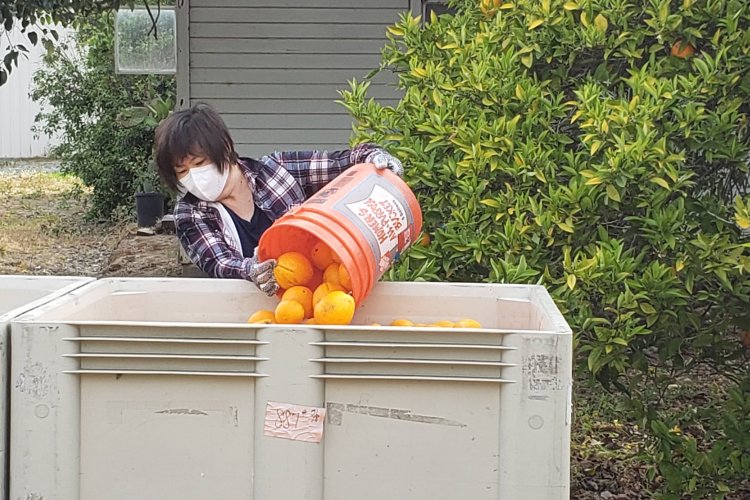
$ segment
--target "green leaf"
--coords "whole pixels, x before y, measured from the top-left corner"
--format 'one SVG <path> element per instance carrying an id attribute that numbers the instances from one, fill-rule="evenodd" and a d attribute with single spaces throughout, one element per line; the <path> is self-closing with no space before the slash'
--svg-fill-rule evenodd
<path id="1" fill-rule="evenodd" d="M 544 20 L 542 19 L 535 19 L 528 24 L 528 29 L 531 30 L 532 30 L 540 26 L 544 23 Z"/>
<path id="2" fill-rule="evenodd" d="M 606 18 L 602 14 L 598 14 L 594 19 L 594 24 L 595 28 L 598 32 L 605 33 L 607 33 L 606 32 L 608 28 L 608 22 Z"/>
<path id="3" fill-rule="evenodd" d="M 574 227 L 570 224 L 566 222 L 557 222 L 556 225 L 561 229 L 566 232 L 570 233 L 574 233 Z"/>
<path id="4" fill-rule="evenodd" d="M 388 32 L 396 36 L 398 36 L 403 37 L 405 33 L 400 27 L 394 26 L 389 26 L 387 29 Z"/>
<path id="5" fill-rule="evenodd" d="M 576 276 L 573 274 L 568 274 L 566 280 L 566 284 L 569 289 L 572 290 L 575 288 L 577 280 Z"/>
<path id="6" fill-rule="evenodd" d="M 521 60 L 522 64 L 528 68 L 532 68 L 531 67 L 533 63 L 533 55 L 531 54 L 527 54 L 523 56 L 522 55 Z"/>
<path id="7" fill-rule="evenodd" d="M 617 190 L 615 186 L 608 184 L 606 188 L 607 196 L 614 201 L 619 202 L 621 201 L 620 195 L 618 190 Z"/>
<path id="8" fill-rule="evenodd" d="M 578 10 L 580 8 L 578 4 L 577 3 L 572 1 L 567 1 L 563 6 L 564 9 L 568 11 Z"/>
<path id="9" fill-rule="evenodd" d="M 440 94 L 437 89 L 433 89 L 432 95 L 434 101 L 437 106 L 442 106 L 442 99 L 440 96 Z"/>
<path id="10" fill-rule="evenodd" d="M 656 309 L 648 303 L 643 302 L 639 304 L 640 309 L 646 314 L 651 315 L 652 315 L 657 313 Z"/>
<path id="11" fill-rule="evenodd" d="M 670 187 L 667 181 L 660 177 L 653 177 L 649 179 L 651 182 L 655 183 L 664 188 L 668 190 L 670 189 Z"/>
<path id="12" fill-rule="evenodd" d="M 600 177 L 596 176 L 595 176 L 586 181 L 585 185 L 597 185 L 602 183 L 603 181 Z"/>

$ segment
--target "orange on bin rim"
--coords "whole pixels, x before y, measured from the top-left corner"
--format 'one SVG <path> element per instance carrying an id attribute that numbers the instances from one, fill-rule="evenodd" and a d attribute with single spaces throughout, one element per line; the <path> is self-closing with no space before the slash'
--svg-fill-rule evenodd
<path id="1" fill-rule="evenodd" d="M 344 265 L 350 274 L 352 294 L 357 304 L 366 298 L 373 286 L 404 250 L 414 243 L 422 229 L 422 213 L 416 198 L 404 181 L 395 174 L 387 170 L 377 170 L 373 164 L 359 164 L 347 169 L 301 205 L 293 208 L 277 220 L 263 233 L 258 246 L 259 260 L 276 259 L 284 253 L 294 251 L 310 257 L 315 245 L 322 241 L 331 251 L 333 261 Z"/>
<path id="2" fill-rule="evenodd" d="M 275 322 L 275 318 L 274 311 L 266 310 L 259 310 L 250 315 L 251 316 L 247 319 L 247 323 L 271 324 Z"/>
<path id="3" fill-rule="evenodd" d="M 323 325 L 346 325 L 350 323 L 354 315 L 355 309 L 355 302 L 352 296 L 343 291 L 334 291 L 329 293 L 316 304 L 314 310 L 314 317 L 316 324 Z"/>
<path id="4" fill-rule="evenodd" d="M 295 324 L 300 323 L 304 320 L 305 312 L 303 305 L 298 302 L 291 300 L 281 300 L 275 310 L 275 314 L 276 322 L 280 324 Z"/>

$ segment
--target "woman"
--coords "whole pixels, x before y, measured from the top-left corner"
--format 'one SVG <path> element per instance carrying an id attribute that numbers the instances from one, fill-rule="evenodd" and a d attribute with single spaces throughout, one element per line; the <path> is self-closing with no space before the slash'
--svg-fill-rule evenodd
<path id="1" fill-rule="evenodd" d="M 189 258 L 204 272 L 217 278 L 240 278 L 250 280 L 269 296 L 276 293 L 278 286 L 273 275 L 274 260 L 258 262 L 257 246 L 263 232 L 277 219 L 293 207 L 300 204 L 349 167 L 362 162 L 374 163 L 378 168 L 388 168 L 401 176 L 402 164 L 386 151 L 372 144 L 361 144 L 352 149 L 331 152 L 317 151 L 276 152 L 258 159 L 239 158 L 226 125 L 216 111 L 203 103 L 189 109 L 173 113 L 160 124 L 155 134 L 155 151 L 158 170 L 165 185 L 181 194 L 175 208 L 176 233 Z"/>

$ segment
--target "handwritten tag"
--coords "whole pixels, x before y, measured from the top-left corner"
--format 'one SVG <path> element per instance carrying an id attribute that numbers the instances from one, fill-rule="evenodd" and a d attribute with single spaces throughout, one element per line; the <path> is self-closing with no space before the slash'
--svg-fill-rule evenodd
<path id="1" fill-rule="evenodd" d="M 309 442 L 319 443 L 322 438 L 326 409 L 322 408 L 268 401 L 264 423 L 264 435 L 267 436 Z"/>

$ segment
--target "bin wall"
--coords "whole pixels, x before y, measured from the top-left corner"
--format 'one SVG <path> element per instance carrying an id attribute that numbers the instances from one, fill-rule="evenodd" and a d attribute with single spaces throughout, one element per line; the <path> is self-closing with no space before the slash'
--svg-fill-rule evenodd
<path id="1" fill-rule="evenodd" d="M 9 345 L 10 323 L 12 319 L 67 293 L 93 280 L 93 278 L 20 275 L 0 275 L 0 468 L 0 498 L 7 499 L 8 491 L 8 448 L 9 434 L 8 427 L 9 395 L 8 391 L 9 381 Z"/>
<path id="2" fill-rule="evenodd" d="M 482 330 L 361 327 L 258 326 L 241 323 L 252 311 L 275 304 L 244 281 L 174 279 L 99 280 L 14 321 L 13 380 L 19 381 L 33 371 L 44 384 L 15 384 L 12 394 L 11 498 L 80 499 L 146 499 L 303 498 L 317 500 L 402 498 L 425 499 L 567 499 L 569 495 L 569 456 L 572 334 L 546 292 L 541 287 L 419 283 L 380 283 L 354 318 L 359 324 L 407 317 L 416 321 L 473 317 L 488 327 Z M 268 401 L 326 408 L 327 414 L 322 443 L 302 442 L 263 435 Z"/>

